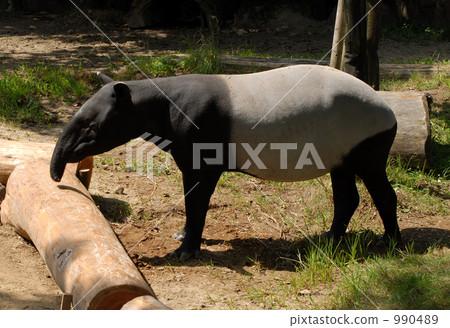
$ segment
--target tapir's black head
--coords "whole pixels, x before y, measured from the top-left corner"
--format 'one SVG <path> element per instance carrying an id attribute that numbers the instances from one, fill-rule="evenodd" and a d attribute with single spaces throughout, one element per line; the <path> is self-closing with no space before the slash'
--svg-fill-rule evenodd
<path id="1" fill-rule="evenodd" d="M 125 143 L 131 139 L 139 136 L 139 129 L 131 123 L 136 121 L 133 117 L 137 114 L 132 101 L 130 88 L 124 82 L 116 82 L 102 74 L 99 74 L 100 79 L 107 84 L 85 103 L 66 126 L 63 131 L 58 141 L 54 150 L 51 162 L 50 169 L 51 178 L 56 181 L 60 181 L 64 172 L 66 164 L 80 161 L 88 156 L 99 154 Z"/>

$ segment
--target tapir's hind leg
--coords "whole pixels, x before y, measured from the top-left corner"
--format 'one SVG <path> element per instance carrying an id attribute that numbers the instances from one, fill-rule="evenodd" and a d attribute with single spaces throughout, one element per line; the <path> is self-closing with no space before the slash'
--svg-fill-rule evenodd
<path id="1" fill-rule="evenodd" d="M 370 174 L 361 174 L 361 177 L 367 188 L 371 196 L 383 222 L 385 230 L 384 240 L 387 242 L 391 239 L 395 241 L 400 241 L 400 231 L 398 226 L 396 213 L 397 203 L 397 197 L 386 175 L 385 169 L 380 169 L 375 172 L 371 172 Z"/>
<path id="2" fill-rule="evenodd" d="M 331 175 L 334 206 L 334 219 L 330 231 L 324 235 L 327 236 L 338 238 L 342 237 L 345 233 L 349 222 L 359 203 L 359 195 L 356 186 L 355 177 L 355 173 L 348 169 L 343 167 L 339 167 L 331 171 Z"/>
<path id="3" fill-rule="evenodd" d="M 385 240 L 392 238 L 396 241 L 401 241 L 400 232 L 397 220 L 396 210 L 397 206 L 397 197 L 386 175 L 386 166 L 388 155 L 396 133 L 396 125 L 391 129 L 383 132 L 366 140 L 353 150 L 351 154 L 347 159 L 348 165 L 352 166 L 358 176 L 362 179 L 368 190 L 371 196 L 383 222 L 385 229 Z"/>

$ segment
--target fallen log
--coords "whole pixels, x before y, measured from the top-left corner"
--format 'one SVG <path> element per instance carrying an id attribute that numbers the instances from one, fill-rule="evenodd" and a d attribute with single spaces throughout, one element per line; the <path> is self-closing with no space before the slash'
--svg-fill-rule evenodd
<path id="1" fill-rule="evenodd" d="M 260 71 L 300 64 L 325 65 L 330 63 L 326 60 L 307 59 L 289 58 L 274 58 L 252 57 L 244 57 L 228 55 L 219 55 L 219 58 L 222 64 L 227 67 L 228 73 L 246 73 Z M 380 64 L 380 78 L 388 78 L 392 77 L 407 78 L 415 74 L 420 74 L 426 76 L 430 76 L 434 74 L 441 73 L 450 74 L 450 67 L 447 65 L 428 65 L 406 64 Z M 177 60 L 181 60 L 189 55 L 186 54 L 170 56 Z"/>
<path id="2" fill-rule="evenodd" d="M 0 139 L 0 183 L 6 186 L 9 177 L 11 173 L 17 165 L 24 162 L 51 158 L 55 144 L 47 143 L 41 143 L 25 141 L 15 141 Z M 77 168 L 77 175 L 86 187 L 88 189 L 91 180 L 93 164 L 93 157 L 89 157 L 80 162 Z"/>
<path id="3" fill-rule="evenodd" d="M 6 197 L 1 206 L 1 222 L 12 225 L 21 236 L 32 241 L 49 268 L 56 282 L 63 292 L 73 295 L 73 309 L 121 309 L 123 305 L 140 296 L 146 296 L 147 308 L 158 309 L 168 308 L 157 300 L 153 291 L 145 279 L 137 269 L 111 228 L 93 201 L 89 193 L 75 175 L 76 165 L 70 164 L 60 184 L 53 182 L 49 176 L 49 160 L 32 160 L 34 161 L 19 164 L 10 175 L 6 190 Z M 140 307 L 144 306 L 138 301 Z"/>
<path id="4" fill-rule="evenodd" d="M 431 164 L 431 132 L 428 101 L 425 93 L 411 92 L 378 92 L 386 102 L 393 110 L 396 116 L 398 124 L 397 133 L 395 140 L 390 153 L 393 156 L 402 158 L 408 166 L 423 167 L 429 168 Z"/>

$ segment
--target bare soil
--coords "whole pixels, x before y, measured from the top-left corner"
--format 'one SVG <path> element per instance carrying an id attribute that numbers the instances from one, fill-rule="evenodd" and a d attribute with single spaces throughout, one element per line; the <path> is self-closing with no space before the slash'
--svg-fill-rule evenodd
<path id="1" fill-rule="evenodd" d="M 222 180 L 212 198 L 203 237 L 201 257 L 182 263 L 168 258 L 168 254 L 180 245 L 171 235 L 183 228 L 185 216 L 180 172 L 173 165 L 163 171 L 155 173 L 153 181 L 144 176 L 124 170 L 125 150 L 124 145 L 96 158 L 95 169 L 90 191 L 137 266 L 148 280 L 162 302 L 175 309 L 259 309 L 272 308 L 307 309 L 325 306 L 334 287 L 320 285 L 286 294 L 297 269 L 295 265 L 297 250 L 301 252 L 308 243 L 301 231 L 310 236 L 322 232 L 332 219 L 329 177 L 320 178 L 320 183 L 275 184 L 239 175 L 230 175 Z M 49 14 L 0 18 L 0 57 L 2 65 L 8 70 L 24 63 L 33 64 L 41 63 L 69 65 L 81 63 L 84 67 L 94 70 L 106 69 L 111 61 L 119 66 L 124 60 L 123 55 L 97 30 L 84 18 L 76 13 L 63 17 Z M 0 226 L 0 309 L 59 309 L 61 291 L 54 282 L 45 264 L 32 244 L 22 239 L 9 226 Z M 261 30 L 227 29 L 219 33 L 220 46 L 227 50 L 250 49 L 275 55 L 322 54 L 328 51 L 332 36 L 332 25 L 328 21 L 318 28 L 308 24 L 291 29 L 277 28 Z M 95 19 L 108 36 L 126 53 L 130 55 L 176 52 L 190 47 L 199 34 L 198 29 L 182 28 L 167 28 L 143 30 L 131 30 L 121 27 L 122 20 L 94 11 Z M 405 241 L 415 241 L 416 251 L 422 252 L 439 240 L 442 248 L 447 249 L 450 242 L 450 221 L 448 216 L 443 216 L 427 209 L 416 208 L 404 210 L 404 196 L 399 193 L 399 221 Z M 54 127 L 16 126 L 0 123 L 0 138 L 46 142 L 55 142 L 65 123 L 79 107 L 61 104 L 60 110 L 67 113 Z M 450 43 L 406 43 L 382 40 L 380 52 L 382 62 L 390 63 L 394 59 L 415 59 L 435 54 L 450 55 Z M 351 223 L 354 230 L 369 229 L 377 233 L 382 233 L 382 226 L 376 210 L 366 195 L 363 199 L 356 215 L 365 219 Z M 446 90 L 429 90 L 437 102 L 446 103 L 450 101 Z M 447 189 L 442 191 L 446 206 L 450 206 Z M 325 211 L 324 222 L 320 224 L 320 211 Z M 272 204 L 273 199 L 279 208 Z"/>

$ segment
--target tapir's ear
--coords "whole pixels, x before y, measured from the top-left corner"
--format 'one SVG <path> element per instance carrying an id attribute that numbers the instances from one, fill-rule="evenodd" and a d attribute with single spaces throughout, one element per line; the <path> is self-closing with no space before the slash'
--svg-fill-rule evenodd
<path id="1" fill-rule="evenodd" d="M 103 84 L 107 84 L 114 81 L 113 79 L 104 74 L 100 72 L 97 72 L 97 75 Z"/>
<path id="2" fill-rule="evenodd" d="M 128 86 L 125 83 L 121 82 L 117 82 L 114 84 L 114 88 L 116 99 L 118 100 L 122 100 L 129 99 L 130 97 L 130 90 Z"/>

